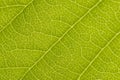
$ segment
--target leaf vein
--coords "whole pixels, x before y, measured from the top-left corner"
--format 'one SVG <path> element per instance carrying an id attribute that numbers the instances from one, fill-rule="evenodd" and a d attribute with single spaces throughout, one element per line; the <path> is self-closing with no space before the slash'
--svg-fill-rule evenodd
<path id="1" fill-rule="evenodd" d="M 43 57 L 41 57 L 28 69 L 23 75 L 20 79 L 21 80 L 25 79 L 24 78 L 31 69 L 33 69 L 36 64 L 40 62 L 38 61 L 41 61 L 53 47 L 57 45 L 57 42 L 58 44 L 61 40 L 62 39 L 64 38 L 66 34 L 74 28 L 76 24 L 77 24 L 88 15 L 90 11 L 91 11 L 96 7 L 103 1 L 101 0 L 100 0 L 93 6 L 81 17 L 67 30 L 57 41 L 55 41 L 53 45 L 49 47 L 47 51 L 41 56 Z"/>
<path id="2" fill-rule="evenodd" d="M 80 75 L 77 80 L 80 80 L 81 76 L 85 73 L 92 64 L 99 56 L 106 47 L 108 47 L 111 42 L 115 39 L 116 39 L 116 38 L 120 33 L 120 32 L 116 33 L 108 42 L 109 43 L 105 43 L 107 44 L 102 48 L 101 49 L 93 59 L 83 71 Z"/>

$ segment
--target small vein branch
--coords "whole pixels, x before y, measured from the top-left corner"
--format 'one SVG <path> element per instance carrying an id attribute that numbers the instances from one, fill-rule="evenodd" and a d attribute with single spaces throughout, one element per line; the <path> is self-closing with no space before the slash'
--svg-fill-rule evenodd
<path id="1" fill-rule="evenodd" d="M 101 49 L 98 53 L 94 58 L 83 71 L 80 75 L 77 80 L 80 80 L 81 76 L 85 73 L 92 64 L 99 56 L 106 47 L 108 47 L 111 42 L 115 39 L 116 39 L 117 36 L 120 35 L 120 32 L 116 33 L 112 38 L 113 39 L 110 39 L 108 43 L 102 48 Z"/>
<path id="2" fill-rule="evenodd" d="M 32 0 L 25 6 L 24 7 L 17 15 L 13 17 L 14 18 L 10 20 L 0 31 L 0 33 L 10 24 L 21 14 L 23 13 L 23 11 L 35 0 Z"/>

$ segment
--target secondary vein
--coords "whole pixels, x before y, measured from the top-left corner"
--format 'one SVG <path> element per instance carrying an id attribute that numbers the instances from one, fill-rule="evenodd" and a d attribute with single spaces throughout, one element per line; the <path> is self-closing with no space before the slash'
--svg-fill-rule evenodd
<path id="1" fill-rule="evenodd" d="M 100 50 L 90 63 L 88 65 L 82 72 L 77 79 L 77 80 L 81 80 L 80 79 L 85 73 L 93 63 L 99 56 L 105 48 L 109 46 L 110 43 L 111 45 L 111 42 L 115 39 L 116 39 L 117 36 L 120 35 L 120 31 L 114 35 L 105 45 L 104 47 L 100 49 Z"/>
<path id="2" fill-rule="evenodd" d="M 103 1 L 101 0 L 100 0 L 93 6 L 81 17 L 67 30 L 54 44 L 50 47 L 48 49 L 44 54 L 44 55 L 41 56 L 43 57 L 41 57 L 28 69 L 21 78 L 20 80 L 23 80 L 25 76 L 26 76 L 29 71 L 33 69 L 36 64 L 37 66 L 37 62 L 38 63 L 44 58 L 45 54 L 46 56 L 48 52 L 62 40 L 60 39 L 63 39 L 68 32 L 72 30 L 75 26 L 77 24 L 88 15 L 91 10 L 92 10 L 97 6 L 98 6 L 99 3 Z"/>

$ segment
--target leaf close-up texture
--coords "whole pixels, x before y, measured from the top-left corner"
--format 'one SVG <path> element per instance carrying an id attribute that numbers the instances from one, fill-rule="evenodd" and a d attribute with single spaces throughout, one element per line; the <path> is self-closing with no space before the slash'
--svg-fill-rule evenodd
<path id="1" fill-rule="evenodd" d="M 0 80 L 120 80 L 120 0 L 0 0 Z"/>

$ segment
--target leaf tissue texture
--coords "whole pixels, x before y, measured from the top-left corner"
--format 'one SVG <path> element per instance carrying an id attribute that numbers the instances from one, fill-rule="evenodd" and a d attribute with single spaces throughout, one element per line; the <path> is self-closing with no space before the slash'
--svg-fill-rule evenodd
<path id="1" fill-rule="evenodd" d="M 120 80 L 120 0 L 0 0 L 0 80 Z"/>

